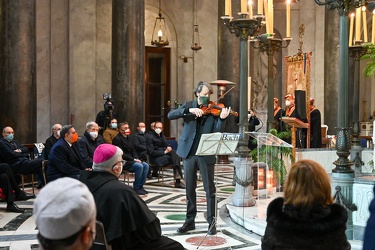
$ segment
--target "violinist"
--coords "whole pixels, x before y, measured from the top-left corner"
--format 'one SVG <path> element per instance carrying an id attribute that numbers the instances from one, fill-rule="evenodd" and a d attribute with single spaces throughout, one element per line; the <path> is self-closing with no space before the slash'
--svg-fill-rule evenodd
<path id="1" fill-rule="evenodd" d="M 202 134 L 217 132 L 223 132 L 225 120 L 231 111 L 231 108 L 222 108 L 219 115 L 208 114 L 204 115 L 204 111 L 200 107 L 207 107 L 210 102 L 210 96 L 213 92 L 212 86 L 209 83 L 200 81 L 194 91 L 196 98 L 195 100 L 186 102 L 180 107 L 169 112 L 167 117 L 171 120 L 182 118 L 184 122 L 183 130 L 179 140 L 177 151 L 178 155 L 183 158 L 185 177 L 187 208 L 186 220 L 182 227 L 178 228 L 177 232 L 182 234 L 195 229 L 195 219 L 197 212 L 196 194 L 197 170 L 199 169 L 201 174 L 206 195 L 207 207 L 207 221 L 209 225 L 208 230 L 208 235 L 216 235 L 216 229 L 214 217 L 215 215 L 215 197 L 214 172 L 215 156 L 197 156 L 196 153 L 200 139 Z"/>

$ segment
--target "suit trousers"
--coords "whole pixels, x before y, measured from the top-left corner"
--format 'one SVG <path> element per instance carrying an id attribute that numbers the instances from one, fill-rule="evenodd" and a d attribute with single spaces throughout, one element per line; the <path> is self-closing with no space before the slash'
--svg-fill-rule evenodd
<path id="1" fill-rule="evenodd" d="M 204 157 L 200 156 L 189 156 L 184 159 L 184 164 L 185 182 L 186 188 L 187 208 L 186 219 L 185 223 L 189 224 L 194 222 L 197 212 L 196 196 L 197 178 L 197 172 L 199 168 L 202 177 L 204 188 L 206 194 L 207 208 L 207 221 L 210 225 L 212 223 L 215 215 L 215 195 L 216 190 L 214 182 L 214 164 L 207 165 Z"/>

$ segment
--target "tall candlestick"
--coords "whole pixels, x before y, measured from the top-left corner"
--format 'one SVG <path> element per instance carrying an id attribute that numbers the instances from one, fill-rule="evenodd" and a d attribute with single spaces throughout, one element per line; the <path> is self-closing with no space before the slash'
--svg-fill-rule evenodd
<path id="1" fill-rule="evenodd" d="M 359 8 L 356 9 L 355 22 L 355 41 L 360 41 L 361 36 L 360 36 L 361 20 L 361 9 Z"/>
<path id="2" fill-rule="evenodd" d="M 258 0 L 257 12 L 259 12 L 256 14 L 263 15 L 263 1 L 265 0 Z"/>
<path id="3" fill-rule="evenodd" d="M 368 35 L 367 26 L 367 22 L 366 7 L 364 6 L 363 5 L 362 10 L 363 23 L 364 37 L 364 43 L 367 43 L 368 41 Z"/>
<path id="4" fill-rule="evenodd" d="M 350 25 L 349 40 L 349 46 L 352 46 L 353 44 L 353 38 L 354 22 L 354 13 L 351 13 L 350 16 Z"/>
<path id="5" fill-rule="evenodd" d="M 253 10 L 252 1 L 250 0 L 248 2 L 249 14 L 249 18 L 252 19 L 253 19 Z"/>
<path id="6" fill-rule="evenodd" d="M 227 16 L 231 16 L 231 0 L 226 0 L 225 3 L 225 15 Z"/>
<path id="7" fill-rule="evenodd" d="M 372 44 L 375 44 L 375 10 L 373 11 L 372 22 L 372 42 L 371 40 Z"/>
<path id="8" fill-rule="evenodd" d="M 286 37 L 290 37 L 290 0 L 287 0 L 286 13 Z"/>
<path id="9" fill-rule="evenodd" d="M 247 9 L 247 0 L 241 0 L 241 13 L 247 13 L 248 12 Z"/>

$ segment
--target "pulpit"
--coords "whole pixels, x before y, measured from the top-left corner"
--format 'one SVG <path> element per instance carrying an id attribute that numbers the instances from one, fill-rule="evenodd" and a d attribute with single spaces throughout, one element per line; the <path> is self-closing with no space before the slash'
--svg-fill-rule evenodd
<path id="1" fill-rule="evenodd" d="M 292 152 L 294 160 L 295 158 L 296 140 L 296 132 L 297 128 L 306 128 L 307 130 L 307 143 L 306 141 L 307 148 L 309 148 L 310 140 L 310 127 L 309 123 L 306 123 L 302 121 L 297 118 L 293 117 L 283 117 L 280 119 L 291 127 L 292 137 L 292 143 L 293 147 Z"/>

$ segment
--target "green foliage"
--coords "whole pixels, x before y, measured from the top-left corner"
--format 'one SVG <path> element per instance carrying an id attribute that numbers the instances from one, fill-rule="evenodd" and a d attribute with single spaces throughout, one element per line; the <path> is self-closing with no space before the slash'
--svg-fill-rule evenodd
<path id="1" fill-rule="evenodd" d="M 285 159 L 289 158 L 293 164 L 294 162 L 291 148 L 262 145 L 259 149 L 257 148 L 253 149 L 250 153 L 250 155 L 255 162 L 263 162 L 267 163 L 269 168 L 273 170 L 275 175 L 276 179 L 280 181 L 280 185 L 283 185 L 286 178 L 287 174 Z M 278 133 L 276 129 L 270 129 L 269 133 L 281 139 L 290 138 L 292 133 L 289 131 L 285 131 Z M 258 149 L 259 151 L 259 160 L 258 157 Z"/>
<path id="2" fill-rule="evenodd" d="M 368 60 L 368 61 L 363 71 L 364 75 L 367 77 L 374 75 L 375 69 L 375 46 L 371 44 L 363 46 L 367 49 L 367 53 L 361 57 L 361 60 Z"/>

